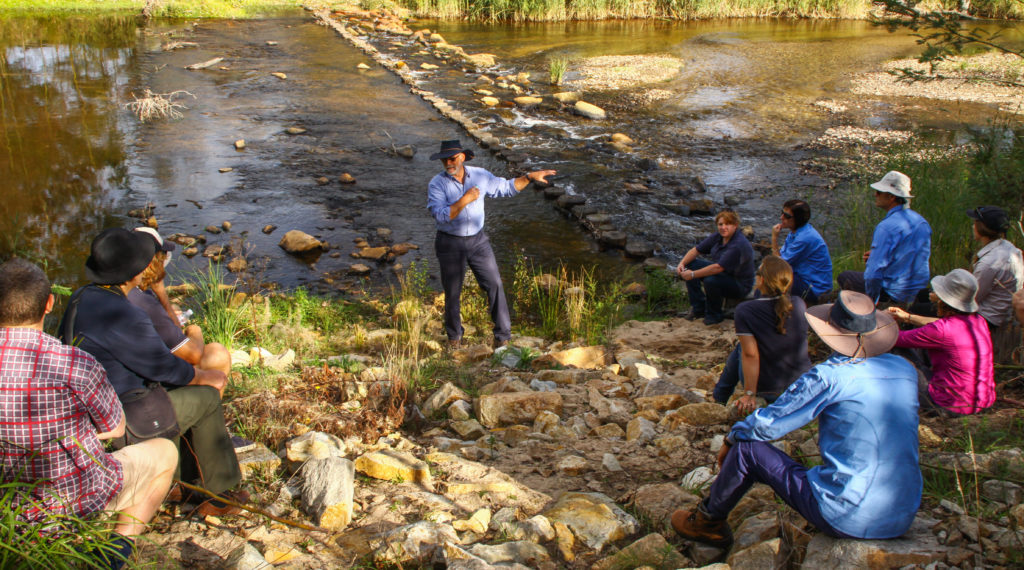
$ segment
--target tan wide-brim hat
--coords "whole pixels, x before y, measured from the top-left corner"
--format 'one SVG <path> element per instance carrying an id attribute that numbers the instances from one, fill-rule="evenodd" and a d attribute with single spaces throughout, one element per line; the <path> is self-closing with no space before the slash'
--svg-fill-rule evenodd
<path id="1" fill-rule="evenodd" d="M 888 312 L 876 310 L 873 302 L 867 295 L 851 291 L 840 291 L 836 302 L 831 304 L 817 305 L 807 309 L 806 318 L 811 328 L 832 349 L 847 356 L 858 358 L 867 358 L 886 353 L 895 345 L 898 335 L 898 328 L 894 319 Z"/>

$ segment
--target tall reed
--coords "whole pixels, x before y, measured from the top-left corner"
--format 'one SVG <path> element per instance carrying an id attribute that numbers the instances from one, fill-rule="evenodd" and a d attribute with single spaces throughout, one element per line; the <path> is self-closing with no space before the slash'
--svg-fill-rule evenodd
<path id="1" fill-rule="evenodd" d="M 848 18 L 865 16 L 872 5 L 868 0 L 643 0 L 632 2 L 625 0 L 460 0 L 400 0 L 401 4 L 418 15 L 442 18 L 469 18 L 486 21 L 509 21 L 513 22 L 536 21 L 597 20 L 619 18 L 665 18 L 676 19 L 783 16 L 802 17 L 839 17 Z M 992 4 L 1006 3 L 1010 0 L 993 0 Z M 999 8 L 1004 13 L 1010 8 Z"/>

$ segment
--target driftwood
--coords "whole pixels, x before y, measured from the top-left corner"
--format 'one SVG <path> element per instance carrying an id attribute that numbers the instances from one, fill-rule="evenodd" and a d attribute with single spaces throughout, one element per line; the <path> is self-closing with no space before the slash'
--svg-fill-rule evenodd
<path id="1" fill-rule="evenodd" d="M 218 57 L 204 62 L 192 64 L 184 67 L 189 70 L 199 70 L 211 67 L 223 61 L 224 57 Z"/>
<path id="2" fill-rule="evenodd" d="M 176 49 L 189 48 L 195 48 L 199 47 L 199 43 L 188 41 L 173 41 L 162 46 L 162 51 L 171 51 Z"/>

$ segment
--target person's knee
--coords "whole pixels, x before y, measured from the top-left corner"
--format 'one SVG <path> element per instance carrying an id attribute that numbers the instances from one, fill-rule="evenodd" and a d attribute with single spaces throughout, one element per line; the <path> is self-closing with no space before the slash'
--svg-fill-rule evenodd
<path id="1" fill-rule="evenodd" d="M 200 367 L 204 369 L 213 369 L 225 371 L 230 371 L 231 365 L 231 357 L 226 347 L 219 343 L 210 343 L 205 345 L 201 365 Z"/>
<path id="2" fill-rule="evenodd" d="M 178 449 L 171 440 L 163 438 L 157 438 L 143 442 L 149 445 L 147 451 L 158 463 L 162 470 L 166 471 L 175 469 L 178 463 L 179 459 Z"/>

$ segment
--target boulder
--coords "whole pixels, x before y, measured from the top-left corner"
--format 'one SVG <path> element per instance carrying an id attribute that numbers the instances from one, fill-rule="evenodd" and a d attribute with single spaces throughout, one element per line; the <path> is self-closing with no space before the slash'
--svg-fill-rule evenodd
<path id="1" fill-rule="evenodd" d="M 658 379 L 660 374 L 655 366 L 642 362 L 632 362 L 623 366 L 624 370 L 624 375 L 629 378 L 634 380 L 641 379 L 647 381 Z"/>
<path id="2" fill-rule="evenodd" d="M 560 418 L 556 413 L 545 410 L 539 413 L 534 420 L 533 425 L 533 431 L 541 433 L 549 433 L 553 427 L 560 425 Z"/>
<path id="3" fill-rule="evenodd" d="M 649 519 L 654 525 L 657 530 L 668 526 L 672 513 L 676 510 L 689 508 L 696 504 L 700 501 L 700 497 L 687 492 L 674 483 L 645 484 L 634 492 L 633 503 L 635 509 L 638 514 Z"/>
<path id="4" fill-rule="evenodd" d="M 467 54 L 463 57 L 467 62 L 477 67 L 493 67 L 497 62 L 494 54 L 480 53 L 478 54 Z"/>
<path id="5" fill-rule="evenodd" d="M 635 518 L 624 511 L 608 497 L 600 493 L 565 492 L 544 514 L 553 524 L 562 523 L 572 530 L 574 534 L 590 548 L 599 551 L 607 544 L 629 537 L 638 531 L 639 525 Z"/>
<path id="6" fill-rule="evenodd" d="M 428 465 L 411 454 L 391 449 L 382 450 L 362 455 L 355 462 L 355 469 L 361 473 L 372 478 L 389 481 L 400 480 L 406 482 L 415 482 L 430 490 L 434 487 Z"/>
<path id="7" fill-rule="evenodd" d="M 983 482 L 982 487 L 982 496 L 991 500 L 1011 505 L 1015 505 L 1024 502 L 1024 488 L 1017 484 L 1010 482 L 991 479 Z"/>
<path id="8" fill-rule="evenodd" d="M 384 535 L 381 546 L 374 553 L 374 559 L 379 562 L 397 564 L 414 561 L 429 566 L 432 561 L 441 557 L 446 545 L 456 545 L 460 542 L 455 530 L 450 525 L 426 521 L 421 521 L 393 529 Z"/>
<path id="9" fill-rule="evenodd" d="M 466 420 L 452 422 L 451 427 L 461 437 L 464 439 L 477 439 L 486 435 L 487 431 L 479 422 L 473 419 Z"/>
<path id="10" fill-rule="evenodd" d="M 608 423 L 596 427 L 591 430 L 588 435 L 594 437 L 598 437 L 604 439 L 620 439 L 625 436 L 625 432 L 618 424 L 612 423 Z"/>
<path id="11" fill-rule="evenodd" d="M 322 242 L 314 237 L 299 230 L 289 230 L 282 238 L 279 243 L 279 246 L 289 253 L 302 253 L 317 249 L 322 249 Z"/>
<path id="12" fill-rule="evenodd" d="M 727 560 L 731 570 L 774 570 L 785 566 L 785 551 L 780 538 L 775 538 L 739 551 L 734 547 Z M 805 562 L 804 568 L 808 567 Z"/>
<path id="13" fill-rule="evenodd" d="M 237 455 L 239 466 L 241 470 L 243 480 L 247 480 L 257 473 L 264 474 L 275 473 L 281 463 L 281 458 L 265 446 L 261 444 L 257 444 L 255 448 L 248 450 Z"/>
<path id="14" fill-rule="evenodd" d="M 637 417 L 631 420 L 627 423 L 626 430 L 626 441 L 635 441 L 639 443 L 645 443 L 652 440 L 656 435 L 654 423 L 644 418 Z"/>
<path id="15" fill-rule="evenodd" d="M 365 264 L 357 263 L 358 264 L 353 264 L 349 267 L 348 272 L 350 275 L 361 276 L 365 276 L 371 272 L 371 268 Z"/>
<path id="16" fill-rule="evenodd" d="M 301 470 L 303 480 L 301 490 L 303 509 L 317 525 L 332 530 L 342 530 L 351 522 L 353 509 L 354 477 L 354 466 L 351 461 L 338 457 L 329 457 L 325 459 L 316 459 L 308 461 Z"/>
<path id="17" fill-rule="evenodd" d="M 734 542 L 732 546 L 733 551 L 743 550 L 765 541 L 780 537 L 781 528 L 776 512 L 763 512 L 745 519 L 734 532 Z"/>
<path id="18" fill-rule="evenodd" d="M 596 416 L 601 423 L 607 423 L 612 422 L 621 426 L 626 425 L 631 419 L 630 410 L 630 406 L 627 401 L 623 400 L 607 398 L 601 395 L 599 391 L 593 387 L 588 388 L 588 403 L 596 411 Z"/>
<path id="19" fill-rule="evenodd" d="M 572 476 L 578 476 L 589 470 L 588 462 L 582 457 L 575 455 L 568 455 L 560 460 L 555 467 L 557 471 L 565 475 Z"/>
<path id="20" fill-rule="evenodd" d="M 576 92 L 560 92 L 556 93 L 552 93 L 551 97 L 561 103 L 566 104 L 571 104 L 576 103 L 579 99 L 579 94 Z"/>
<path id="21" fill-rule="evenodd" d="M 625 247 L 628 240 L 628 235 L 624 232 L 616 230 L 600 232 L 597 237 L 599 242 L 606 247 L 614 249 L 620 249 Z"/>
<path id="22" fill-rule="evenodd" d="M 661 534 L 652 533 L 624 548 L 614 555 L 601 560 L 591 566 L 591 570 L 632 570 L 645 566 L 656 568 L 682 568 L 688 565 L 689 561 L 674 548 Z"/>
<path id="23" fill-rule="evenodd" d="M 835 539 L 822 534 L 815 535 L 808 544 L 803 564 L 803 568 L 844 568 L 855 569 L 900 568 L 910 565 L 924 567 L 933 562 L 942 561 L 946 554 L 946 547 L 939 544 L 931 529 L 936 521 L 918 516 L 908 531 L 901 538 L 885 540 L 869 540 Z"/>
<path id="24" fill-rule="evenodd" d="M 423 414 L 429 416 L 457 401 L 469 401 L 471 398 L 463 391 L 450 382 L 445 382 L 442 386 L 431 395 L 423 404 Z"/>
<path id="25" fill-rule="evenodd" d="M 561 415 L 563 405 L 562 396 L 556 392 L 512 392 L 484 395 L 476 401 L 476 414 L 481 424 L 487 427 L 527 423 L 532 423 L 540 412 L 546 410 Z"/>
<path id="26" fill-rule="evenodd" d="M 645 397 L 637 397 L 634 401 L 639 411 L 650 410 L 654 410 L 658 412 L 663 412 L 676 409 L 687 403 L 683 396 L 678 394 L 666 394 L 662 395 Z"/>
<path id="27" fill-rule="evenodd" d="M 469 552 L 491 564 L 508 563 L 515 563 L 522 564 L 530 568 L 537 568 L 540 564 L 550 561 L 550 556 L 546 549 L 535 543 L 527 541 L 515 541 L 493 545 L 477 544 L 470 548 Z"/>
<path id="28" fill-rule="evenodd" d="M 531 108 L 536 106 L 542 103 L 543 99 L 539 97 L 525 96 L 520 96 L 513 99 L 516 105 L 522 108 Z"/>
<path id="29" fill-rule="evenodd" d="M 450 419 L 457 421 L 463 421 L 471 419 L 472 410 L 472 406 L 468 401 L 462 400 L 458 400 L 450 405 L 448 408 L 448 415 Z"/>
<path id="30" fill-rule="evenodd" d="M 575 113 L 586 118 L 597 120 L 605 119 L 608 116 L 605 110 L 595 105 L 582 101 L 577 101 L 573 107 Z"/>
<path id="31" fill-rule="evenodd" d="M 620 463 L 614 454 L 608 453 L 604 453 L 602 459 L 602 465 L 607 471 L 612 472 L 622 472 L 623 469 Z"/>
<path id="32" fill-rule="evenodd" d="M 602 368 L 610 363 L 604 347 L 598 346 L 584 346 L 561 351 L 549 352 L 549 356 L 562 366 L 589 369 L 595 369 Z"/>
<path id="33" fill-rule="evenodd" d="M 555 531 L 549 520 L 541 514 L 524 521 L 508 520 L 495 523 L 492 518 L 491 528 L 497 532 L 499 536 L 505 536 L 512 540 L 526 540 L 535 543 L 547 542 L 555 538 Z"/>
<path id="34" fill-rule="evenodd" d="M 291 462 L 300 463 L 312 460 L 319 460 L 334 457 L 344 457 L 347 453 L 346 444 L 336 436 L 322 432 L 310 431 L 285 443 L 286 458 Z"/>
<path id="35" fill-rule="evenodd" d="M 678 423 L 682 423 L 697 426 L 718 425 L 726 423 L 729 419 L 729 412 L 727 408 L 719 404 L 706 402 L 686 405 L 666 415 L 662 420 L 661 424 L 670 429 L 678 428 Z"/>

